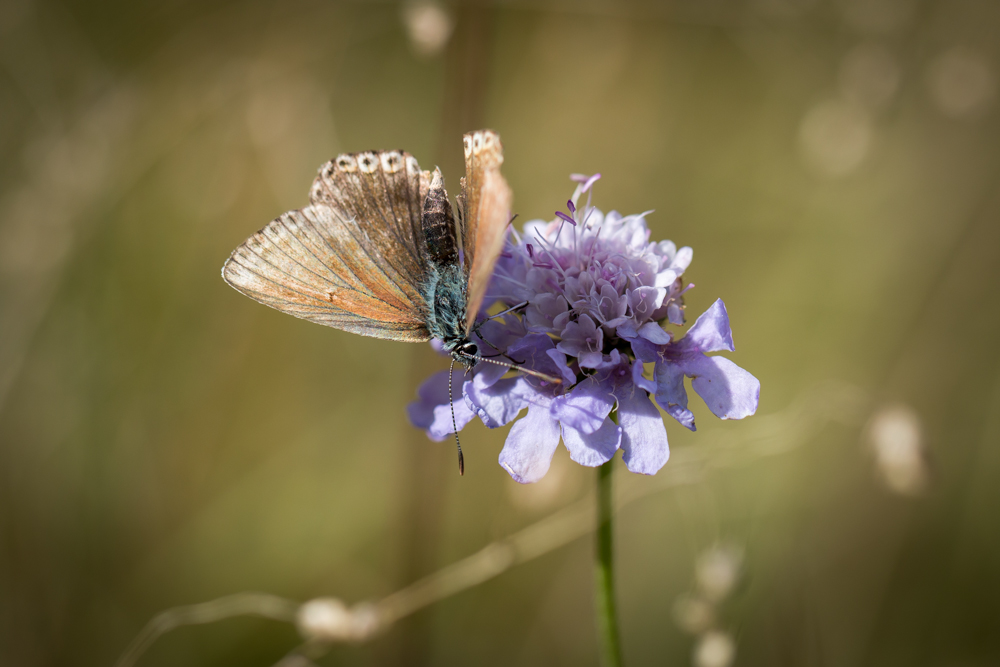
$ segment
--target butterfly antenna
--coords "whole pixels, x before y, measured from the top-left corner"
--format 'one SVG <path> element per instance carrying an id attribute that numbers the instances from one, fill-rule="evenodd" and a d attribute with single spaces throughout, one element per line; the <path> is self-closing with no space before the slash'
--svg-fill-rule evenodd
<path id="1" fill-rule="evenodd" d="M 449 381 L 448 385 L 449 401 L 451 412 L 451 416 L 453 424 L 453 430 L 455 437 L 458 456 L 458 462 L 460 475 L 464 476 L 464 458 L 459 439 L 454 407 L 453 395 L 452 391 L 453 371 L 455 361 L 453 357 L 449 369 Z"/>
<path id="2" fill-rule="evenodd" d="M 498 361 L 490 358 L 477 355 L 468 355 L 469 358 L 490 363 L 497 365 L 506 367 L 519 372 L 534 376 L 551 383 L 558 384 L 562 384 L 562 379 L 531 369 L 526 368 L 520 365 Z"/>

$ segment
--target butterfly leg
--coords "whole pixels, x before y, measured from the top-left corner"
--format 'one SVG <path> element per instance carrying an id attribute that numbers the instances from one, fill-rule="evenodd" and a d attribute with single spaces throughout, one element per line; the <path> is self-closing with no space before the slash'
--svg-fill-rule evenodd
<path id="1" fill-rule="evenodd" d="M 501 312 L 486 318 L 476 323 L 471 331 L 476 335 L 484 342 L 502 355 L 504 352 L 498 348 L 482 335 L 480 331 L 481 327 L 488 321 L 501 317 L 507 314 L 524 308 L 528 305 L 528 301 L 524 301 Z M 525 362 L 514 361 L 520 365 Z"/>
<path id="2" fill-rule="evenodd" d="M 481 334 L 477 332 L 478 338 L 491 347 L 499 353 L 496 355 L 492 355 L 488 356 L 480 355 L 480 357 L 486 359 L 504 355 L 507 353 L 499 349 Z M 524 361 L 518 361 L 512 358 L 511 356 L 511 360 L 515 362 L 516 364 L 521 365 L 525 363 Z"/>
<path id="3" fill-rule="evenodd" d="M 478 334 L 479 328 L 488 321 L 501 317 L 509 313 L 526 308 L 529 303 L 528 301 L 524 301 L 501 312 L 491 316 L 489 316 L 476 324 L 473 328 L 473 332 Z"/>

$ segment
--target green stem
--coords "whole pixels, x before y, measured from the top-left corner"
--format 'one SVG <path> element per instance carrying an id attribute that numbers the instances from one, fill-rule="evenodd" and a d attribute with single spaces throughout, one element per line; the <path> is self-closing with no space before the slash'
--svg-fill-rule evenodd
<path id="1" fill-rule="evenodd" d="M 602 663 L 605 667 L 618 667 L 622 666 L 620 643 L 616 609 L 613 565 L 612 478 L 614 458 L 599 467 L 598 474 L 597 503 L 598 502 L 596 544 L 596 604 L 601 647 Z"/>

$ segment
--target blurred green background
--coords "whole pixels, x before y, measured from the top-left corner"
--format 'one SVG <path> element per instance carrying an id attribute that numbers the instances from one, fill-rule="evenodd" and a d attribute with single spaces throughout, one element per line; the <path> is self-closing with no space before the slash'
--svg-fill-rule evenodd
<path id="1" fill-rule="evenodd" d="M 653 237 L 694 247 L 687 312 L 694 316 L 722 296 L 730 311 L 738 351 L 730 357 L 760 378 L 763 388 L 758 416 L 743 422 L 718 422 L 696 398 L 697 434 L 667 423 L 675 461 L 702 456 L 709 473 L 629 505 L 618 521 L 619 602 L 627 665 L 979 666 L 1000 664 L 1000 168 L 997 98 L 1000 4 L 986 0 L 720 0 L 656 2 L 512 2 L 402 6 L 388 3 L 3 0 L 0 4 L 0 664 L 109 666 L 155 612 L 249 589 L 302 600 L 326 594 L 354 601 L 379 598 L 586 495 L 597 474 L 558 453 L 550 475 L 536 487 L 519 487 L 495 462 L 506 433 L 473 424 L 463 435 L 467 473 L 457 476 L 453 443 L 433 443 L 406 423 L 404 409 L 421 378 L 445 364 L 426 347 L 362 338 L 300 321 L 254 303 L 223 284 L 218 271 L 232 249 L 282 211 L 303 205 L 316 167 L 341 151 L 402 147 L 458 185 L 462 132 L 486 125 L 501 132 L 519 219 L 550 218 L 573 190 L 567 174 L 602 172 L 594 204 L 628 213 L 649 210 Z M 420 612 L 367 645 L 333 648 L 321 665 L 596 665 L 590 536 Z M 272 665 L 301 641 L 292 625 L 240 617 L 169 633 L 142 658 L 142 665 Z M 811 432 L 786 453 L 713 467 L 712 444 L 780 421 L 784 409 L 833 381 L 856 398 L 853 416 Z M 720 543 L 743 555 L 741 582 L 715 607 L 714 639 L 735 648 L 735 659 L 705 648 L 705 628 L 683 613 L 708 590 L 694 572 L 700 554 Z M 641 490 L 658 479 L 629 476 L 626 486 Z"/>

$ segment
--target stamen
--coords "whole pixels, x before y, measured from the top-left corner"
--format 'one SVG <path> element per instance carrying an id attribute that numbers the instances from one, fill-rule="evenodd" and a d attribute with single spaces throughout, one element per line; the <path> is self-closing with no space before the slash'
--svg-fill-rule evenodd
<path id="1" fill-rule="evenodd" d="M 580 189 L 581 193 L 587 192 L 597 180 L 601 178 L 600 172 L 588 177 L 588 176 L 581 174 L 572 174 L 570 177 L 572 181 L 583 184 Z"/>

